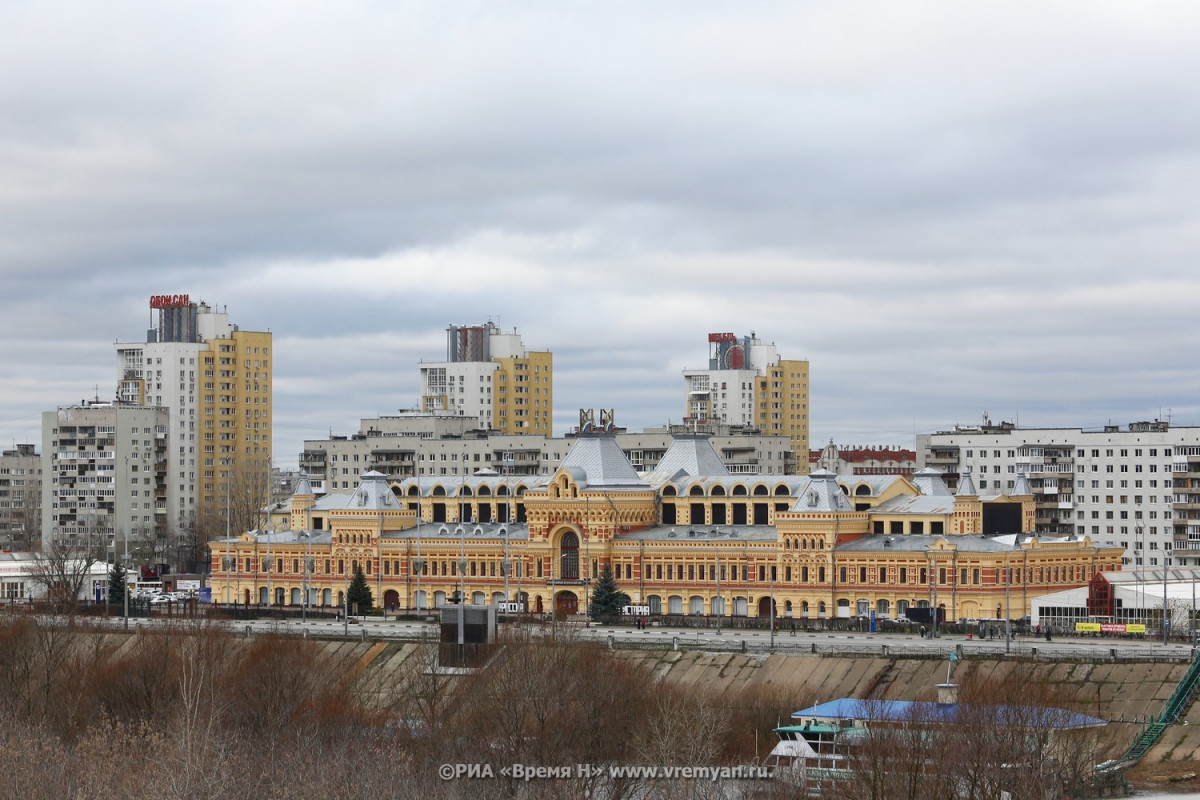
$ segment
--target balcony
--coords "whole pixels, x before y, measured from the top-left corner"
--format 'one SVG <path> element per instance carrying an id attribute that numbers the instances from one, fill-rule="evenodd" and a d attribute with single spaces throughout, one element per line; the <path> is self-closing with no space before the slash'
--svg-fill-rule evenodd
<path id="1" fill-rule="evenodd" d="M 1194 495 L 1180 495 L 1172 504 L 1172 509 L 1177 512 L 1194 511 L 1200 511 L 1200 496 Z"/>

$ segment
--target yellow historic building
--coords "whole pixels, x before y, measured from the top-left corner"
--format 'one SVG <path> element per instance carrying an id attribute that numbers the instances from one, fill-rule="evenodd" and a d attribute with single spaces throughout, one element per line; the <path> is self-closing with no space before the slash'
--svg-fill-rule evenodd
<path id="1" fill-rule="evenodd" d="M 968 474 L 952 495 L 934 470 L 912 476 L 838 476 L 823 470 L 805 476 L 731 475 L 703 436 L 679 436 L 652 473 L 638 474 L 610 436 L 579 437 L 557 470 L 549 476 L 504 476 L 488 471 L 465 477 L 427 476 L 391 482 L 381 473 L 367 472 L 353 494 L 315 497 L 302 479 L 292 500 L 289 531 L 248 533 L 211 542 L 213 602 L 341 606 L 352 574 L 361 564 L 378 606 L 402 612 L 424 611 L 452 601 L 458 591 L 472 604 L 522 600 L 533 613 L 583 614 L 592 583 L 605 566 L 611 566 L 621 590 L 655 614 L 761 617 L 769 615 L 813 622 L 864 615 L 895 618 L 914 608 L 943 607 L 947 619 L 1006 617 L 1025 617 L 1035 596 L 1083 585 L 1098 571 L 1120 569 L 1122 550 L 1094 545 L 1089 536 L 1032 537 L 1035 501 L 1023 475 L 1010 495 L 978 495 Z"/>

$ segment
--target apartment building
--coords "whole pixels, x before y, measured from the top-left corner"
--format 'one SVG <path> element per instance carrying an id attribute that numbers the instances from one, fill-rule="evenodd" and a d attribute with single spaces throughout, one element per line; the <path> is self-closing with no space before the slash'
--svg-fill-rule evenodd
<path id="1" fill-rule="evenodd" d="M 1086 534 L 1102 545 L 1121 547 L 1125 552 L 1123 564 L 1130 567 L 1200 566 L 1200 427 L 1174 427 L 1165 421 L 1135 422 L 1123 427 L 1114 424 L 1095 430 L 1075 428 L 1026 429 L 1006 422 L 994 425 L 987 421 L 981 426 L 960 426 L 951 430 L 917 436 L 916 449 L 920 466 L 936 468 L 952 487 L 963 473 L 971 475 L 980 493 L 1002 493 L 1012 488 L 1018 474 L 1026 474 L 1035 497 L 1037 533 Z"/>
<path id="2" fill-rule="evenodd" d="M 774 344 L 763 343 L 754 333 L 740 339 L 731 332 L 708 334 L 709 352 L 708 369 L 684 369 L 683 374 L 686 394 L 684 423 L 701 432 L 707 424 L 715 423 L 758 428 L 763 434 L 788 436 L 795 462 L 801 472 L 807 471 L 809 446 L 809 362 L 781 359 Z"/>
<path id="3" fill-rule="evenodd" d="M 169 415 L 165 408 L 99 402 L 60 408 L 42 413 L 42 543 L 45 548 L 57 541 L 91 547 L 101 541 L 123 557 L 127 542 L 129 552 L 144 564 L 164 554 L 168 532 L 167 513 L 172 484 L 168 479 Z"/>
<path id="4" fill-rule="evenodd" d="M 41 542 L 41 478 L 42 472 L 41 457 L 36 451 L 34 444 L 18 444 L 14 448 L 0 453 L 0 550 L 27 550 Z"/>
<path id="5" fill-rule="evenodd" d="M 150 300 L 151 313 L 157 315 L 156 325 L 148 329 L 144 342 L 116 342 L 118 368 L 117 397 L 120 403 L 162 407 L 167 411 L 171 443 L 166 475 L 171 487 L 166 523 L 173 531 L 190 535 L 200 543 L 224 526 L 223 517 L 230 495 L 257 497 L 260 505 L 265 505 L 270 492 L 273 364 L 272 333 L 245 331 L 230 322 L 227 312 L 190 299 L 189 295 L 155 295 Z M 197 535 L 198 527 L 208 526 L 209 534 Z"/>
<path id="6" fill-rule="evenodd" d="M 415 411 L 361 421 L 357 434 L 305 441 L 299 462 L 316 494 L 352 492 L 365 472 L 377 471 L 394 480 L 426 476 L 466 476 L 487 469 L 502 475 L 549 475 L 575 443 L 575 436 L 558 437 L 499 433 L 475 428 L 473 419 L 444 412 L 429 414 Z M 731 474 L 787 475 L 797 472 L 789 440 L 786 436 L 764 436 L 755 429 L 727 426 L 713 426 L 714 433 L 707 437 Z M 618 446 L 639 472 L 653 471 L 676 439 L 693 432 L 686 426 L 669 426 L 637 433 L 623 432 L 614 434 Z"/>
<path id="7" fill-rule="evenodd" d="M 447 327 L 447 356 L 445 362 L 425 363 L 420 365 L 421 410 L 428 413 L 447 412 L 471 418 L 479 428 L 503 433 L 526 434 L 550 436 L 553 430 L 553 359 L 550 351 L 527 351 L 519 334 L 502 332 L 493 322 L 484 325 Z"/>

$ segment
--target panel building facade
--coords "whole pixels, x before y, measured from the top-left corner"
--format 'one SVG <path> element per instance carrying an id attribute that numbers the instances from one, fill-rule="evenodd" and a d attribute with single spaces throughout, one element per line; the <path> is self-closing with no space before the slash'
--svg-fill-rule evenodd
<path id="1" fill-rule="evenodd" d="M 952 486 L 961 474 L 971 474 L 980 490 L 1006 491 L 1020 472 L 1028 475 L 1037 510 L 1034 529 L 1041 533 L 1087 535 L 1106 546 L 1122 548 L 1124 565 L 1135 568 L 1200 565 L 1200 427 L 1175 427 L 1164 421 L 1134 422 L 1124 427 L 1111 425 L 1092 430 L 1077 428 L 1023 428 L 1004 422 L 994 425 L 987 421 L 981 426 L 960 426 L 951 430 L 918 436 L 916 449 L 920 466 L 935 468 Z"/>
<path id="2" fill-rule="evenodd" d="M 27 550 L 41 543 L 41 485 L 42 467 L 41 458 L 33 444 L 18 444 L 12 449 L 0 452 L 0 550 Z"/>
<path id="3" fill-rule="evenodd" d="M 507 434 L 477 429 L 472 418 L 448 413 L 403 412 L 397 415 L 362 420 L 357 434 L 305 441 L 299 460 L 316 494 L 354 492 L 363 473 L 376 470 L 394 480 L 410 477 L 471 475 L 480 470 L 491 470 L 502 475 L 550 475 L 574 443 L 574 437 Z M 743 430 L 726 425 L 716 425 L 710 440 L 726 469 L 735 474 L 795 474 L 796 469 L 788 437 L 762 435 L 754 427 Z M 682 425 L 658 429 L 613 434 L 616 443 L 638 472 L 653 471 L 674 441 L 674 435 L 687 432 Z"/>
<path id="4" fill-rule="evenodd" d="M 105 403 L 92 403 L 44 412 L 42 420 L 42 547 L 47 548 L 58 542 L 93 550 L 99 545 L 123 557 L 126 547 L 144 563 L 161 559 L 167 538 L 168 478 L 168 412 L 160 407 Z"/>

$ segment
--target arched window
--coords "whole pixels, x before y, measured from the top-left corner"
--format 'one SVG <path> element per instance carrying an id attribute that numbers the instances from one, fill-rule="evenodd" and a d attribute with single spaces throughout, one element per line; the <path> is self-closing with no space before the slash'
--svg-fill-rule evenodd
<path id="1" fill-rule="evenodd" d="M 560 540 L 560 579 L 579 580 L 579 538 L 573 531 L 567 531 Z"/>

